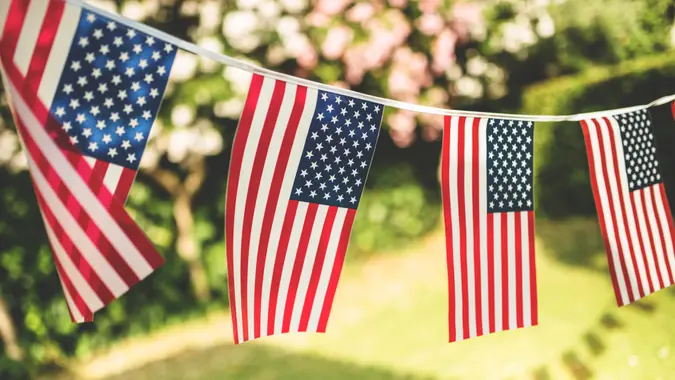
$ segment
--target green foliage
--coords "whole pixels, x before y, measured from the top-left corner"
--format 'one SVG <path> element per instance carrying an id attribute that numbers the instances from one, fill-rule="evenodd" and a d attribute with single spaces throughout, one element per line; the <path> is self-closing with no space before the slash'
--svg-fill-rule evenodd
<path id="1" fill-rule="evenodd" d="M 524 92 L 522 112 L 526 113 L 543 114 L 563 114 L 598 111 L 638 104 L 645 104 L 661 96 L 670 95 L 675 87 L 675 58 L 673 54 L 666 53 L 626 62 L 615 66 L 597 67 L 578 75 L 561 78 L 530 87 Z M 540 126 L 535 133 L 536 160 L 535 165 L 537 193 L 537 211 L 542 215 L 555 218 L 577 215 L 594 215 L 595 207 L 590 186 L 586 150 L 580 126 L 576 123 L 568 122 Z M 666 188 L 675 188 L 671 173 L 675 157 L 668 147 L 674 136 L 672 116 L 666 106 L 652 111 L 654 122 L 659 160 L 666 181 Z"/>

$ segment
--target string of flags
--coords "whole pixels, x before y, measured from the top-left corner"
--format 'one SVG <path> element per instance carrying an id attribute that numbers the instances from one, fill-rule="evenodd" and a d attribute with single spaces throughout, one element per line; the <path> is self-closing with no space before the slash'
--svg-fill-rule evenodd
<path id="1" fill-rule="evenodd" d="M 204 54 L 254 73 L 232 147 L 226 199 L 225 224 L 229 295 L 235 343 L 287 332 L 325 332 L 345 257 L 352 227 L 372 162 L 385 107 L 391 106 L 444 115 L 441 161 L 441 178 L 449 296 L 449 338 L 450 342 L 538 324 L 534 229 L 534 134 L 536 121 L 579 120 L 584 134 L 594 196 L 618 306 L 626 305 L 674 283 L 675 256 L 673 223 L 659 168 L 649 106 L 671 102 L 673 95 L 645 105 L 591 114 L 559 116 L 508 115 L 434 109 L 370 96 L 272 72 L 212 52 Z M 146 26 L 73 0 L 13 0 L 0 3 L 0 72 L 29 169 L 46 232 L 71 318 L 76 323 L 93 321 L 93 314 L 118 298 L 161 266 L 164 260 L 124 207 L 164 94 L 178 49 L 201 53 L 197 47 Z"/>

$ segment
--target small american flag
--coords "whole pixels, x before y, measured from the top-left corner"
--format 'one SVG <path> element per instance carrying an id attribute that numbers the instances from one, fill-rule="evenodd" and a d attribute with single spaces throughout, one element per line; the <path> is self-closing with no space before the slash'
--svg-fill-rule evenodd
<path id="1" fill-rule="evenodd" d="M 175 51 L 173 46 L 156 41 L 138 31 L 59 0 L 11 0 L 0 4 L 0 50 L 3 78 L 28 163 L 47 234 L 72 318 L 75 322 L 93 321 L 93 313 L 119 297 L 164 262 L 145 235 L 124 209 L 124 203 L 135 174 L 162 96 Z"/>
<path id="2" fill-rule="evenodd" d="M 623 306 L 663 288 L 672 285 L 675 262 L 673 221 L 659 170 L 654 136 L 649 114 L 646 109 L 611 116 L 585 120 L 581 122 L 586 144 L 594 196 L 606 249 L 613 284 L 618 305 Z"/>
<path id="3" fill-rule="evenodd" d="M 533 123 L 525 121 L 462 117 L 445 117 L 441 168 L 449 286 L 449 325 L 450 341 L 457 341 L 499 331 L 537 325 L 537 303 L 535 275 L 533 193 Z"/>
<path id="4" fill-rule="evenodd" d="M 364 186 L 379 132 L 383 109 L 381 105 L 276 80 L 254 74 L 233 145 L 226 200 L 226 231 L 229 286 L 235 344 L 263 336 L 298 331 L 324 332 L 339 278 L 354 218 Z"/>

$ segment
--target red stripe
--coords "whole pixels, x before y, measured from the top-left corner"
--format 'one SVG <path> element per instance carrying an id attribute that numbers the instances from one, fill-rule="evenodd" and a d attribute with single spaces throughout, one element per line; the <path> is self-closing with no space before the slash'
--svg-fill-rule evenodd
<path id="1" fill-rule="evenodd" d="M 31 107 L 33 103 L 37 98 L 38 90 L 50 53 L 65 7 L 65 3 L 61 1 L 49 1 L 43 22 L 26 76 L 23 88 L 23 94 L 25 94 L 26 102 Z"/>
<path id="2" fill-rule="evenodd" d="M 604 191 L 607 196 L 611 220 L 613 221 L 613 226 L 616 246 L 618 251 L 618 255 L 623 274 L 624 282 L 627 292 L 629 303 L 636 299 L 633 293 L 634 290 L 631 285 L 628 273 L 627 265 L 625 261 L 622 245 L 619 239 L 619 232 L 616 213 L 614 209 L 614 204 L 613 197 L 617 195 L 612 191 L 609 183 L 610 179 L 605 151 L 605 145 L 600 132 L 600 126 L 597 120 L 593 119 L 592 122 L 594 123 L 596 136 L 598 143 L 597 149 L 599 149 L 601 159 L 600 164 L 605 185 Z M 607 245 L 608 262 L 612 263 L 611 246 Z M 624 304 L 620 297 L 620 293 L 617 293 L 617 300 L 620 306 Z M 600 195 L 598 192 L 596 203 L 601 207 Z M 591 144 L 590 139 L 588 144 Z"/>
<path id="3" fill-rule="evenodd" d="M 319 300 L 315 300 L 318 284 L 321 276 L 332 229 L 335 221 L 335 218 L 338 208 L 334 206 L 329 206 L 321 235 L 317 252 L 312 271 L 307 293 L 305 299 L 299 326 L 299 331 L 307 331 L 307 327 L 312 310 L 315 309 L 315 301 L 321 302 Z"/>
<path id="4" fill-rule="evenodd" d="M 242 228 L 241 261 L 241 268 L 240 273 L 242 322 L 243 336 L 244 341 L 249 340 L 248 325 L 248 285 L 249 269 L 248 265 L 250 253 L 251 233 L 253 221 L 253 217 L 256 206 L 261 179 L 270 143 L 283 99 L 286 83 L 283 81 L 275 81 L 274 88 L 270 103 L 267 109 L 264 124 L 256 148 L 253 164 L 251 169 L 249 186 L 246 194 Z M 253 239 L 259 239 L 259 236 L 254 236 Z M 251 312 L 256 315 L 256 309 Z"/>
<path id="5" fill-rule="evenodd" d="M 595 172 L 596 165 L 593 154 L 594 148 L 591 140 L 589 127 L 586 121 L 581 121 L 582 130 L 584 135 L 587 156 L 589 163 L 590 179 L 595 202 L 605 247 L 606 249 L 606 255 L 610 272 L 616 300 L 618 305 L 622 305 L 619 286 L 613 259 L 612 260 L 611 248 L 607 232 L 607 227 L 605 223 L 605 211 L 602 206 L 600 194 L 597 181 L 597 176 L 602 174 Z M 627 279 L 625 267 L 623 269 L 624 279 Z M 602 162 L 604 156 L 601 155 L 601 164 Z"/>
<path id="6" fill-rule="evenodd" d="M 462 294 L 463 338 L 469 338 L 469 332 L 468 277 L 467 250 L 467 229 L 465 195 L 464 169 L 466 165 L 465 148 L 465 141 L 466 117 L 460 117 L 458 124 L 458 144 L 457 167 L 457 176 L 458 182 L 457 186 L 458 196 L 459 228 L 460 236 L 459 238 L 460 252 L 459 251 L 462 279 L 461 278 Z"/>
<path id="7" fill-rule="evenodd" d="M 46 239 L 52 250 L 52 256 L 55 262 L 59 276 L 66 288 L 64 291 L 68 291 L 73 301 L 79 312 L 83 317 L 87 321 L 93 320 L 93 313 L 87 305 L 86 303 L 72 283 L 66 272 L 63 268 L 58 258 L 54 252 L 56 252 L 50 239 Z M 43 215 L 45 216 L 45 224 L 49 223 L 56 236 L 57 232 L 54 228 L 58 226 L 60 234 L 62 231 L 61 226 L 56 223 L 54 217 L 38 189 L 34 188 L 38 203 L 43 211 Z M 71 317 L 75 321 L 69 306 L 68 306 Z M 68 243 L 72 244 L 69 239 L 68 238 Z"/>
<path id="8" fill-rule="evenodd" d="M 294 312 L 294 307 L 298 286 L 304 265 L 307 253 L 310 238 L 313 232 L 313 225 L 315 220 L 319 205 L 312 203 L 307 203 L 307 212 L 305 216 L 298 246 L 292 270 L 286 301 L 282 328 L 282 332 L 289 332 L 291 319 Z"/>
<path id="9" fill-rule="evenodd" d="M 637 281 L 638 289 L 640 297 L 644 297 L 645 291 L 642 286 L 642 282 L 637 263 L 635 253 L 633 247 L 633 238 L 628 223 L 627 207 L 621 190 L 621 183 L 617 183 L 619 191 L 618 198 L 620 202 L 621 210 L 621 216 L 624 226 L 624 232 L 628 240 L 628 244 L 633 268 Z M 610 126 L 606 129 L 609 135 L 609 145 L 614 167 L 614 180 L 618 182 L 621 180 L 619 168 L 617 152 L 616 152 L 614 132 L 610 122 L 611 121 L 604 117 L 605 125 Z"/>
<path id="10" fill-rule="evenodd" d="M 289 120 L 286 130 L 284 134 L 272 179 L 261 228 L 259 250 L 257 258 L 257 264 L 255 278 L 254 303 L 254 328 L 255 326 L 254 337 L 256 338 L 261 336 L 261 311 L 263 306 L 261 304 L 263 281 L 266 275 L 265 270 L 265 264 L 268 252 L 270 235 L 272 226 L 276 212 L 280 191 L 288 164 L 288 162 L 301 117 L 304 110 L 307 92 L 307 88 L 302 86 L 297 86 L 294 105 Z M 271 252 L 275 257 L 278 253 L 278 249 L 277 252 Z"/>
<path id="11" fill-rule="evenodd" d="M 320 318 L 318 325 L 317 332 L 325 332 L 328 320 L 336 292 L 337 286 L 343 265 L 354 219 L 356 213 L 356 209 L 348 209 L 343 226 L 339 244 L 337 249 L 336 258 L 330 280 Z"/>
<path id="12" fill-rule="evenodd" d="M 528 227 L 528 250 L 530 257 L 529 263 L 530 265 L 530 290 L 531 312 L 532 327 L 533 326 L 538 324 L 538 309 L 537 286 L 536 276 L 535 251 L 535 247 L 534 242 L 535 238 L 534 221 L 534 211 L 527 211 Z"/>
<path id="13" fill-rule="evenodd" d="M 498 305 L 496 305 L 495 290 L 495 262 L 494 254 L 495 256 L 494 245 L 494 214 L 489 212 L 487 214 L 487 245 L 488 267 L 488 287 L 489 301 L 488 305 L 489 309 L 489 332 L 492 333 L 496 331 L 495 322 L 495 311 Z"/>
<path id="14" fill-rule="evenodd" d="M 664 285 L 663 277 L 661 273 L 658 255 L 651 227 L 651 223 L 649 217 L 646 201 L 645 191 L 650 191 L 643 188 L 643 190 L 637 191 L 635 196 L 639 196 L 641 200 L 642 208 L 642 212 L 644 217 L 645 225 L 646 230 L 642 231 L 648 237 L 650 246 L 659 283 L 659 289 L 663 289 Z"/>
<path id="15" fill-rule="evenodd" d="M 114 196 L 121 204 L 125 204 L 125 203 L 128 198 L 129 194 L 137 173 L 136 171 L 128 168 L 124 167 L 119 178 L 118 182 L 114 191 Z"/>
<path id="16" fill-rule="evenodd" d="M 502 272 L 501 276 L 502 284 L 501 283 L 502 291 L 502 330 L 507 330 L 510 328 L 509 319 L 509 312 L 508 277 L 508 213 L 500 213 L 501 219 L 500 227 L 501 247 L 500 246 L 502 259 L 501 268 Z"/>
<path id="17" fill-rule="evenodd" d="M 448 311 L 449 325 L 449 341 L 452 342 L 456 341 L 457 333 L 455 323 L 456 303 L 455 297 L 454 256 L 452 240 L 453 240 L 452 229 L 451 209 L 452 207 L 450 199 L 450 185 L 449 173 L 451 169 L 450 164 L 450 139 L 451 117 L 447 116 L 444 119 L 444 128 L 442 145 L 441 164 L 441 182 L 442 198 L 444 214 L 444 222 L 446 241 L 446 255 L 448 278 L 448 293 L 449 307 Z"/>
<path id="18" fill-rule="evenodd" d="M 482 314 L 482 298 L 480 245 L 481 237 L 480 218 L 485 217 L 480 214 L 480 201 L 479 187 L 480 179 L 479 164 L 481 160 L 479 149 L 480 123 L 480 118 L 473 118 L 472 135 L 472 195 L 473 215 L 472 219 L 473 223 L 473 245 L 474 267 L 474 282 L 475 304 L 475 318 L 478 336 L 483 335 Z"/>
<path id="19" fill-rule="evenodd" d="M 628 205 L 633 215 L 638 241 L 647 277 L 648 285 L 649 289 L 649 293 L 654 293 L 654 287 L 652 281 L 651 274 L 647 260 L 647 256 L 643 240 L 643 233 L 649 233 L 649 231 L 643 231 L 640 225 L 637 212 L 637 207 L 635 204 L 634 196 L 639 196 L 640 191 L 629 194 L 629 201 Z M 657 261 L 654 265 L 658 266 Z"/>
<path id="20" fill-rule="evenodd" d="M 3 32 L 0 36 L 2 38 L 0 41 L 0 54 L 6 67 L 8 62 L 13 62 L 13 58 L 15 53 L 19 37 L 24 24 L 28 8 L 29 2 L 28 0 L 10 0 L 12 2 L 9 8 Z"/>
<path id="21" fill-rule="evenodd" d="M 671 112 L 673 116 L 674 120 L 675 118 L 675 101 L 674 101 L 672 102 L 671 103 Z"/>
<path id="22" fill-rule="evenodd" d="M 275 258 L 274 268 L 272 274 L 272 281 L 271 281 L 268 318 L 267 335 L 274 335 L 279 289 L 284 263 L 286 259 L 289 243 L 289 238 L 293 228 L 295 217 L 299 203 L 291 199 L 288 204 L 285 215 L 280 236 L 282 237 Z M 295 247 L 290 248 L 295 250 Z"/>
<path id="23" fill-rule="evenodd" d="M 657 221 L 662 248 L 664 256 L 664 260 L 668 269 L 670 284 L 673 284 L 673 270 L 668 259 L 669 254 L 668 252 L 663 223 L 658 213 L 659 207 L 663 208 L 666 212 L 668 226 L 672 243 L 673 235 L 673 224 L 671 212 L 663 185 L 661 183 L 657 185 L 661 196 L 661 201 L 657 205 L 656 199 L 655 188 L 651 186 L 652 196 L 652 203 Z"/>
<path id="24" fill-rule="evenodd" d="M 234 334 L 234 342 L 239 344 L 236 310 L 237 296 L 234 292 L 234 277 L 235 271 L 239 268 L 234 268 L 233 259 L 234 252 L 233 243 L 234 234 L 233 231 L 237 190 L 241 168 L 242 159 L 252 120 L 257 104 L 263 80 L 262 76 L 253 74 L 246 101 L 233 143 L 226 193 L 226 218 L 225 222 L 227 251 L 229 298 Z"/>
<path id="25" fill-rule="evenodd" d="M 513 212 L 514 222 L 514 234 L 515 240 L 514 244 L 515 252 L 514 251 L 515 256 L 516 288 L 515 306 L 517 327 L 522 329 L 523 325 L 523 270 L 522 255 L 523 249 L 522 239 L 521 212 Z"/>

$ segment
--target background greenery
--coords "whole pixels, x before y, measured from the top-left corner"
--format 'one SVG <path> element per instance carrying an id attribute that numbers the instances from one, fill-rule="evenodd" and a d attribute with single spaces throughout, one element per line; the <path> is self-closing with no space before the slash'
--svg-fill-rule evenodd
<path id="1" fill-rule="evenodd" d="M 251 60 L 272 69 L 381 96 L 437 106 L 494 111 L 545 114 L 577 113 L 644 103 L 673 92 L 675 85 L 675 62 L 671 39 L 675 7 L 671 0 L 568 0 L 564 1 L 492 0 L 476 3 L 449 1 L 252 0 L 248 1 L 119 0 L 91 2 L 210 49 Z M 172 72 L 172 84 L 162 105 L 161 115 L 127 206 L 167 260 L 163 267 L 119 300 L 98 313 L 93 324 L 75 325 L 70 322 L 45 236 L 29 178 L 16 139 L 5 99 L 0 107 L 0 310 L 8 315 L 14 333 L 0 347 L 0 379 L 25 376 L 67 364 L 68 358 L 85 356 L 128 336 L 139 336 L 228 306 L 223 226 L 224 196 L 231 143 L 247 85 L 240 73 L 189 54 L 181 54 Z M 437 177 L 440 127 L 439 119 L 388 109 L 376 153 L 351 240 L 348 260 L 359 264 L 379 252 L 394 252 L 439 227 L 440 203 Z M 594 266 L 605 271 L 599 239 L 581 130 L 572 123 L 536 125 L 536 206 L 539 236 L 553 248 L 553 257 L 566 265 Z M 673 138 L 672 117 L 667 106 L 654 111 L 658 147 L 671 205 L 675 200 L 674 154 L 668 147 Z"/>

